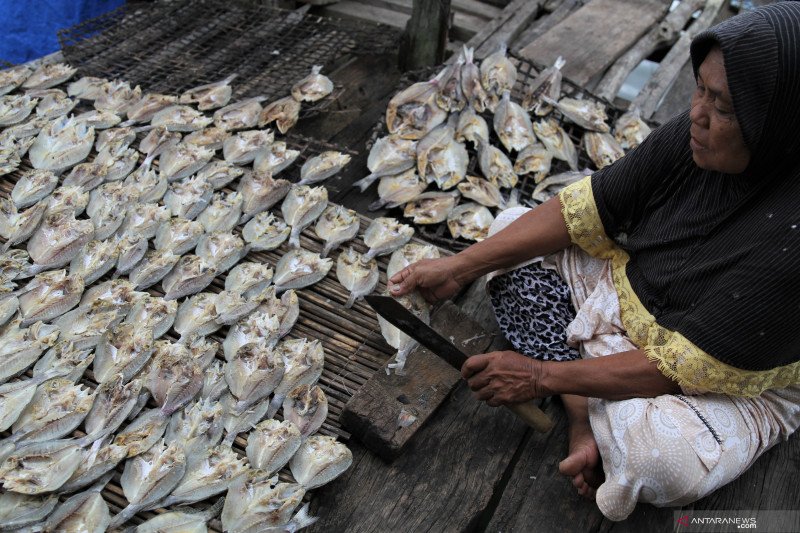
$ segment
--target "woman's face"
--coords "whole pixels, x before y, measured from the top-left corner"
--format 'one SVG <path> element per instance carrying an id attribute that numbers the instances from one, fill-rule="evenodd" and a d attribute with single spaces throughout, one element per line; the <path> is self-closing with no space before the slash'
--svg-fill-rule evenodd
<path id="1" fill-rule="evenodd" d="M 691 138 L 690 143 L 695 163 L 704 169 L 737 175 L 745 170 L 750 160 L 750 152 L 744 142 L 738 122 L 734 112 L 726 77 L 723 55 L 719 47 L 713 47 L 698 70 L 697 88 L 692 98 L 690 115 L 691 121 Z"/>

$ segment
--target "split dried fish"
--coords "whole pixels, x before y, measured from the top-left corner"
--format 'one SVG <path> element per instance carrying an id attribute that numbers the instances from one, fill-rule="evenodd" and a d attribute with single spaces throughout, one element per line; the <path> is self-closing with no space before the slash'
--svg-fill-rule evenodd
<path id="1" fill-rule="evenodd" d="M 97 136 L 95 147 L 98 153 L 104 151 L 111 153 L 117 153 L 122 150 L 127 149 L 134 141 L 136 137 L 137 131 L 129 127 L 119 127 L 102 131 Z"/>
<path id="2" fill-rule="evenodd" d="M 2 248 L 4 252 L 13 245 L 23 242 L 33 235 L 39 226 L 45 214 L 46 206 L 43 201 L 33 206 L 22 212 L 18 212 L 11 201 L 6 198 L 0 198 L 0 236 L 7 240 Z"/>
<path id="3" fill-rule="evenodd" d="M 124 233 L 136 234 L 149 239 L 154 237 L 160 227 L 170 219 L 170 214 L 166 206 L 160 206 L 155 203 L 137 203 L 129 208 L 122 226 L 120 230 Z"/>
<path id="4" fill-rule="evenodd" d="M 280 292 L 290 289 L 299 289 L 315 284 L 326 276 L 333 264 L 332 259 L 322 258 L 319 254 L 301 249 L 295 248 L 284 254 L 277 263 L 273 280 L 276 292 Z"/>
<path id="5" fill-rule="evenodd" d="M 203 225 L 206 233 L 223 232 L 230 232 L 238 224 L 242 212 L 243 198 L 241 193 L 237 192 L 226 193 L 220 192 L 214 194 L 210 205 L 197 217 L 197 221 Z"/>
<path id="6" fill-rule="evenodd" d="M 481 73 L 479 67 L 473 62 L 474 48 L 469 48 L 464 44 L 463 51 L 465 62 L 461 69 L 462 85 L 462 91 L 470 106 L 478 113 L 482 113 L 489 107 L 490 101 L 489 96 L 483 87 L 481 80 Z"/>
<path id="7" fill-rule="evenodd" d="M 19 296 L 20 311 L 23 319 L 21 323 L 21 327 L 26 327 L 38 321 L 48 321 L 63 314 L 79 303 L 84 290 L 84 281 L 79 275 L 67 275 L 66 270 L 57 270 L 49 271 L 37 275 L 22 289 L 24 293 Z"/>
<path id="8" fill-rule="evenodd" d="M 10 249 L 0 255 L 0 284 L 4 284 L 13 280 L 25 278 L 30 276 L 30 258 L 27 252 L 21 249 Z"/>
<path id="9" fill-rule="evenodd" d="M 192 220 L 198 216 L 208 205 L 213 195 L 213 188 L 207 181 L 196 177 L 179 181 L 171 184 L 163 199 L 164 203 L 170 210 L 172 216 Z"/>
<path id="10" fill-rule="evenodd" d="M 334 87 L 330 79 L 321 74 L 322 66 L 313 66 L 310 74 L 298 82 L 293 85 L 291 91 L 293 98 L 299 102 L 305 101 L 310 102 L 315 102 L 331 94 Z"/>
<path id="11" fill-rule="evenodd" d="M 562 76 L 561 70 L 566 62 L 560 55 L 555 61 L 553 65 L 542 70 L 536 78 L 525 88 L 522 103 L 522 107 L 528 111 L 532 111 L 538 116 L 544 116 L 552 111 L 552 106 L 545 101 L 545 97 L 556 101 L 560 96 L 561 92 Z"/>
<path id="12" fill-rule="evenodd" d="M 488 207 L 498 207 L 503 206 L 505 202 L 497 185 L 487 180 L 473 176 L 467 176 L 467 182 L 458 184 L 458 191 L 465 197 Z"/>
<path id="13" fill-rule="evenodd" d="M 201 512 L 181 510 L 182 511 L 170 511 L 156 516 L 138 525 L 132 533 L 207 533 L 208 530 L 206 524 L 210 520 L 218 515 L 224 503 L 224 498 L 220 498 L 217 503 Z"/>
<path id="14" fill-rule="evenodd" d="M 420 195 L 406 204 L 403 215 L 407 218 L 412 218 L 415 224 L 436 224 L 446 220 L 449 214 L 457 204 L 460 198 L 460 192 L 429 192 Z"/>
<path id="15" fill-rule="evenodd" d="M 178 305 L 176 301 L 167 301 L 160 297 L 148 295 L 138 301 L 131 309 L 125 319 L 129 323 L 139 324 L 141 328 L 148 329 L 152 329 L 154 340 L 165 334 L 172 326 L 176 319 L 178 309 Z"/>
<path id="16" fill-rule="evenodd" d="M 249 262 L 242 262 L 229 271 L 225 280 L 225 290 L 235 292 L 241 294 L 247 298 L 251 298 L 262 293 L 271 283 L 273 275 L 273 271 L 268 264 Z"/>
<path id="17" fill-rule="evenodd" d="M 532 199 L 541 202 L 545 201 L 554 195 L 554 191 L 551 195 L 547 190 L 553 188 L 559 190 L 570 184 L 575 182 L 591 174 L 591 170 L 587 169 L 583 171 L 570 171 L 550 176 L 546 178 L 535 187 L 531 195 Z"/>
<path id="18" fill-rule="evenodd" d="M 283 403 L 283 414 L 285 419 L 297 426 L 304 439 L 315 433 L 322 425 L 328 415 L 328 401 L 322 389 L 317 385 L 312 386 L 307 384 L 298 386 L 289 393 Z"/>
<path id="19" fill-rule="evenodd" d="M 300 244 L 300 233 L 317 219 L 326 208 L 328 200 L 327 189 L 323 186 L 313 188 L 303 185 L 291 188 L 283 202 L 281 208 L 284 220 L 292 228 L 289 239 L 289 245 L 293 248 L 298 248 Z"/>
<path id="20" fill-rule="evenodd" d="M 90 193 L 90 200 L 86 212 L 94 226 L 94 238 L 100 240 L 106 239 L 120 228 L 125 219 L 128 206 L 135 200 L 132 196 L 133 190 L 125 186 L 123 182 L 110 182 L 102 185 Z"/>
<path id="21" fill-rule="evenodd" d="M 551 105 L 555 107 L 568 119 L 580 126 L 590 131 L 595 131 L 603 133 L 607 133 L 610 129 L 606 121 L 608 117 L 604 106 L 598 102 L 585 99 L 563 98 L 557 101 L 545 99 Z"/>
<path id="22" fill-rule="evenodd" d="M 47 441 L 60 438 L 70 433 L 77 428 L 86 416 L 93 402 L 93 392 L 83 385 L 74 385 L 69 379 L 61 378 L 56 378 L 48 381 L 39 386 L 32 400 L 26 407 L 12 426 L 13 435 L 4 441 L 30 443 Z"/>
<path id="23" fill-rule="evenodd" d="M 0 430 L 5 431 L 14 424 L 21 414 L 24 409 L 30 404 L 39 385 L 44 382 L 56 376 L 57 372 L 49 372 L 30 379 L 11 382 L 0 385 Z"/>
<path id="24" fill-rule="evenodd" d="M 390 258 L 386 270 L 388 279 L 392 277 L 398 272 L 410 265 L 424 259 L 435 259 L 440 257 L 439 250 L 434 246 L 426 244 L 425 245 L 413 243 L 409 243 L 394 252 Z"/>
<path id="25" fill-rule="evenodd" d="M 80 307 L 91 307 L 94 311 L 110 309 L 117 310 L 121 313 L 127 313 L 138 302 L 143 298 L 146 297 L 146 293 L 135 291 L 132 283 L 125 279 L 114 279 L 93 286 L 86 290 L 80 303 Z"/>
<path id="26" fill-rule="evenodd" d="M 123 317 L 116 309 L 94 311 L 91 307 L 80 307 L 68 312 L 57 319 L 54 323 L 61 330 L 60 343 L 70 343 L 75 350 L 93 349 L 100 341 L 107 330 L 117 325 Z"/>
<path id="27" fill-rule="evenodd" d="M 230 405 L 228 411 L 237 415 L 241 414 L 269 396 L 276 388 L 282 380 L 285 369 L 285 364 L 281 354 L 273 351 L 264 340 L 245 344 L 238 348 L 233 356 L 227 363 L 224 370 L 226 382 L 235 401 Z"/>
<path id="28" fill-rule="evenodd" d="M 217 495 L 226 491 L 231 483 L 244 474 L 248 468 L 246 461 L 239 458 L 231 448 L 226 446 L 217 446 L 204 452 L 199 460 L 187 466 L 185 475 L 177 486 L 167 498 L 157 505 L 161 507 L 166 507 L 178 504 L 191 504 Z"/>
<path id="29" fill-rule="evenodd" d="M 283 293 L 280 298 L 275 297 L 275 287 L 269 287 L 264 294 L 259 296 L 263 302 L 258 309 L 259 312 L 265 312 L 271 316 L 275 317 L 279 320 L 278 337 L 281 338 L 288 334 L 296 322 L 299 316 L 299 300 L 294 290 L 289 290 Z"/>
<path id="30" fill-rule="evenodd" d="M 111 240 L 100 241 L 96 240 L 92 240 L 85 245 L 75 257 L 71 260 L 69 271 L 70 275 L 79 275 L 84 281 L 85 285 L 90 285 L 109 271 L 115 266 L 118 258 L 118 247 L 116 242 Z"/>
<path id="31" fill-rule="evenodd" d="M 286 420 L 280 422 L 273 419 L 267 419 L 255 426 L 248 436 L 247 441 L 246 454 L 251 465 L 270 474 L 275 473 L 288 463 L 302 443 L 302 437 L 299 429 L 293 422 Z"/>
<path id="32" fill-rule="evenodd" d="M 465 178 L 469 161 L 469 156 L 465 146 L 455 140 L 455 130 L 449 125 L 444 125 L 436 128 L 420 141 L 417 146 L 417 168 L 419 175 L 425 177 L 429 182 L 434 181 L 440 189 L 445 190 L 450 189 Z"/>
<path id="33" fill-rule="evenodd" d="M 243 194 L 243 204 L 242 208 L 243 212 L 242 222 L 248 221 L 251 217 L 270 208 L 285 197 L 291 188 L 291 184 L 287 180 L 279 179 L 275 180 L 269 173 L 251 172 L 246 174 L 241 178 L 239 186 L 237 190 Z"/>
<path id="34" fill-rule="evenodd" d="M 289 463 L 293 475 L 300 485 L 309 490 L 323 485 L 331 481 L 340 475 L 351 466 L 353 458 L 352 453 L 347 446 L 336 441 L 334 437 L 318 435 L 314 435 L 305 440 Z"/>
<path id="35" fill-rule="evenodd" d="M 154 340 L 152 330 L 140 328 L 132 324 L 123 323 L 106 332 L 102 339 L 95 349 L 95 357 L 93 368 L 95 378 L 98 383 L 104 383 L 108 381 L 117 379 L 117 375 L 121 374 L 124 383 L 130 381 L 147 363 L 153 351 Z"/>
<path id="36" fill-rule="evenodd" d="M 186 469 L 186 459 L 183 451 L 179 443 L 173 443 L 168 446 L 162 440 L 141 455 L 131 458 L 126 462 L 124 470 L 120 480 L 120 484 L 129 504 L 114 517 L 109 525 L 110 530 L 116 529 L 132 517 L 140 510 L 148 507 L 161 500 L 175 488 L 183 477 Z"/>
<path id="37" fill-rule="evenodd" d="M 415 83 L 394 96 L 389 102 L 386 114 L 386 123 L 390 133 L 395 134 L 404 139 L 417 140 L 422 138 L 431 130 L 446 120 L 448 114 L 436 102 L 439 91 L 439 83 L 435 78 L 429 81 Z"/>
<path id="38" fill-rule="evenodd" d="M 455 62 L 445 67 L 438 77 L 440 81 L 440 91 L 437 100 L 437 104 L 443 109 L 451 113 L 461 111 L 467 103 L 463 93 L 462 86 L 462 78 L 461 71 L 465 60 L 462 52 Z"/>
<path id="39" fill-rule="evenodd" d="M 476 113 L 472 106 L 469 106 L 459 114 L 456 130 L 456 138 L 459 142 L 470 141 L 475 147 L 479 143 L 478 139 L 480 139 L 485 143 L 489 141 L 489 132 L 488 125 L 484 119 L 480 115 Z"/>
<path id="40" fill-rule="evenodd" d="M 167 250 L 151 250 L 146 253 L 144 257 L 129 274 L 129 279 L 134 285 L 137 290 L 143 290 L 161 281 L 173 268 L 178 262 L 181 256 L 176 255 Z"/>
<path id="41" fill-rule="evenodd" d="M 61 90 L 57 93 L 53 93 L 42 96 L 36 108 L 36 112 L 37 116 L 47 119 L 53 119 L 67 114 L 74 109 L 78 102 L 68 97 Z"/>
<path id="42" fill-rule="evenodd" d="M 249 247 L 246 246 L 242 238 L 230 232 L 217 232 L 210 234 L 205 234 L 200 238 L 195 251 L 198 257 L 210 264 L 217 273 L 226 272 L 249 252 Z"/>
<path id="43" fill-rule="evenodd" d="M 0 71 L 0 95 L 4 95 L 12 91 L 21 85 L 33 72 L 27 65 L 20 65 Z"/>
<path id="44" fill-rule="evenodd" d="M 455 208 L 448 217 L 447 224 L 453 238 L 462 237 L 469 240 L 479 241 L 485 239 L 488 235 L 489 228 L 494 219 L 490 211 L 484 206 L 474 203 L 466 203 Z"/>
<path id="45" fill-rule="evenodd" d="M 225 140 L 230 137 L 231 133 L 215 126 L 211 126 L 188 134 L 183 140 L 184 143 L 202 147 L 216 151 L 222 148 Z"/>
<path id="46" fill-rule="evenodd" d="M 253 162 L 258 152 L 268 147 L 274 140 L 274 133 L 270 130 L 252 130 L 248 131 L 243 131 L 229 137 L 223 142 L 223 158 L 229 163 L 239 165 L 244 165 Z"/>
<path id="47" fill-rule="evenodd" d="M 632 110 L 627 112 L 621 116 L 617 120 L 614 127 L 614 134 L 615 138 L 622 148 L 629 150 L 637 147 L 650 134 L 651 129 L 641 118 L 640 110 L 636 106 Z"/>
<path id="48" fill-rule="evenodd" d="M 196 173 L 196 178 L 205 180 L 210 183 L 214 190 L 221 189 L 239 177 L 243 175 L 245 171 L 240 167 L 231 164 L 224 161 L 212 161 Z"/>
<path id="49" fill-rule="evenodd" d="M 396 135 L 390 135 L 378 139 L 371 149 L 366 163 L 371 174 L 352 184 L 359 187 L 362 192 L 368 188 L 376 179 L 388 176 L 394 176 L 413 168 L 416 166 L 416 159 L 417 141 L 404 139 Z"/>
<path id="50" fill-rule="evenodd" d="M 221 397 L 227 390 L 227 384 L 224 378 L 223 364 L 216 360 L 206 369 L 204 378 L 203 387 L 200 394 L 200 398 L 207 400 L 215 401 Z M 222 405 L 219 411 L 223 411 Z"/>
<path id="51" fill-rule="evenodd" d="M 74 212 L 74 216 L 78 216 L 84 211 L 88 204 L 90 196 L 89 191 L 85 191 L 81 186 L 68 186 L 62 185 L 53 191 L 47 203 L 47 213 L 52 213 L 68 208 Z"/>
<path id="52" fill-rule="evenodd" d="M 169 132 L 191 132 L 201 130 L 213 122 L 212 118 L 206 117 L 203 113 L 185 105 L 174 105 L 158 111 L 152 118 L 150 124 L 155 127 L 164 126 Z"/>
<path id="53" fill-rule="evenodd" d="M 83 492 L 74 495 L 61 504 L 55 511 L 40 527 L 44 533 L 67 531 L 79 531 L 87 533 L 104 533 L 111 519 L 108 505 L 104 500 L 100 493 L 111 478 L 110 475 L 94 486 Z"/>
<path id="54" fill-rule="evenodd" d="M 340 205 L 329 205 L 317 220 L 315 231 L 316 235 L 325 242 L 323 249 L 321 253 L 321 257 L 326 257 L 329 253 L 340 245 L 355 238 L 360 228 L 360 220 L 357 214 L 354 210 L 348 209 Z"/>
<path id="55" fill-rule="evenodd" d="M 84 422 L 87 435 L 77 441 L 81 444 L 88 444 L 104 438 L 118 429 L 122 424 L 135 406 L 142 387 L 142 381 L 138 379 L 132 380 L 126 384 L 123 375 L 119 374 L 112 379 L 98 386 L 95 395 L 94 402 Z"/>
<path id="56" fill-rule="evenodd" d="M 178 309 L 174 325 L 175 331 L 181 335 L 181 342 L 189 338 L 193 335 L 208 335 L 219 329 L 221 325 L 215 321 L 218 316 L 216 309 L 216 294 L 203 292 L 192 296 L 181 303 Z"/>
<path id="57" fill-rule="evenodd" d="M 180 104 L 198 103 L 198 109 L 202 111 L 221 107 L 227 104 L 231 98 L 232 90 L 230 84 L 237 76 L 237 74 L 233 74 L 219 81 L 198 86 L 183 92 L 180 96 Z"/>
<path id="58" fill-rule="evenodd" d="M 536 135 L 541 141 L 547 149 L 554 157 L 566 162 L 572 170 L 577 170 L 578 160 L 577 151 L 573 142 L 568 135 L 558 124 L 554 119 L 551 118 L 539 121 L 533 124 L 533 128 Z"/>
<path id="59" fill-rule="evenodd" d="M 19 150 L 14 140 L 10 140 L 2 139 L 0 146 L 0 175 L 8 174 L 18 169 L 21 163 L 21 157 L 19 154 Z"/>
<path id="60" fill-rule="evenodd" d="M 17 141 L 34 137 L 40 132 L 42 128 L 49 124 L 51 120 L 38 116 L 31 116 L 28 120 L 5 128 L 0 135 L 0 143 L 7 143 L 11 140 Z M 21 150 L 17 150 L 21 158 L 24 155 Z"/>
<path id="61" fill-rule="evenodd" d="M 36 378 L 56 374 L 76 384 L 83 376 L 84 372 L 92 362 L 94 358 L 93 350 L 93 346 L 87 349 L 75 345 L 75 343 L 67 341 L 61 341 L 43 355 L 36 363 L 33 368 L 33 376 Z"/>
<path id="62" fill-rule="evenodd" d="M 520 152 L 514 165 L 514 172 L 519 175 L 534 174 L 534 179 L 535 183 L 541 182 L 550 172 L 553 156 L 549 150 L 544 147 L 541 143 L 535 142 L 527 147 L 521 152 Z"/>
<path id="63" fill-rule="evenodd" d="M 350 162 L 352 156 L 335 151 L 325 151 L 318 155 L 307 160 L 301 167 L 301 179 L 297 185 L 300 186 L 316 183 L 324 180 L 336 174 L 345 166 Z"/>
<path id="64" fill-rule="evenodd" d="M 121 118 L 117 115 L 113 113 L 104 111 L 92 110 L 80 114 L 74 117 L 75 123 L 84 125 L 84 127 L 89 128 L 90 127 L 99 130 L 111 128 L 117 125 L 121 122 Z"/>
<path id="65" fill-rule="evenodd" d="M 251 251 L 267 251 L 276 249 L 290 236 L 291 228 L 282 220 L 277 218 L 270 212 L 261 212 L 245 224 L 242 230 L 242 236 L 249 245 Z"/>
<path id="66" fill-rule="evenodd" d="M 291 96 L 288 96 L 277 100 L 265 106 L 260 113 L 258 120 L 258 127 L 264 127 L 274 121 L 279 131 L 284 134 L 296 124 L 299 117 L 301 107 L 300 103 Z"/>
<path id="67" fill-rule="evenodd" d="M 202 369 L 197 361 L 187 356 L 188 351 L 186 347 L 181 344 L 170 344 L 169 350 L 161 350 L 158 356 L 153 360 L 146 378 L 146 385 L 164 416 L 168 417 L 181 408 L 199 393 L 202 388 L 203 380 Z"/>
<path id="68" fill-rule="evenodd" d="M 300 154 L 299 150 L 289 149 L 284 141 L 276 141 L 256 154 L 253 165 L 254 171 L 258 173 L 268 173 L 274 176 L 278 174 L 292 164 Z"/>
<path id="69" fill-rule="evenodd" d="M 232 447 L 234 442 L 239 434 L 248 431 L 260 421 L 265 418 L 269 405 L 269 400 L 267 399 L 238 414 L 233 407 L 237 404 L 237 400 L 228 392 L 221 397 L 220 402 L 224 409 L 223 422 L 226 431 L 226 435 L 221 444 L 227 447 Z"/>
<path id="70" fill-rule="evenodd" d="M 103 84 L 100 89 L 100 95 L 94 100 L 94 106 L 98 111 L 113 113 L 121 117 L 142 98 L 142 89 L 138 86 L 131 88 L 129 82 L 118 80 L 112 80 Z"/>
<path id="71" fill-rule="evenodd" d="M 118 257 L 114 276 L 125 275 L 131 272 L 136 265 L 141 261 L 148 249 L 148 239 L 140 235 L 131 233 L 123 233 L 117 241 L 117 251 Z"/>
<path id="72" fill-rule="evenodd" d="M 412 227 L 401 223 L 393 218 L 380 217 L 373 220 L 367 229 L 364 234 L 364 244 L 369 247 L 369 251 L 363 256 L 367 262 L 377 256 L 389 254 L 407 243 L 413 235 L 414 231 Z"/>
<path id="73" fill-rule="evenodd" d="M 223 413 L 223 409 L 219 402 L 207 398 L 196 401 L 188 405 L 182 410 L 175 413 L 171 418 L 164 438 L 169 442 L 180 442 L 187 458 L 187 464 L 190 468 L 202 455 L 206 451 L 220 443 L 222 439 L 224 429 L 221 421 Z"/>
<path id="74" fill-rule="evenodd" d="M 481 63 L 480 69 L 482 85 L 489 97 L 489 109 L 494 113 L 505 91 L 511 91 L 516 81 L 517 76 L 517 72 L 516 68 L 506 56 L 507 48 L 506 43 L 501 43 L 498 50 L 485 58 Z"/>
<path id="75" fill-rule="evenodd" d="M 510 160 L 501 150 L 494 146 L 480 141 L 478 145 L 478 161 L 481 172 L 487 179 L 499 188 L 512 188 L 516 186 L 518 182 L 518 177 L 514 171 Z"/>
<path id="76" fill-rule="evenodd" d="M 114 445 L 120 447 L 125 450 L 128 458 L 135 457 L 146 452 L 152 448 L 162 437 L 166 428 L 169 418 L 164 416 L 159 408 L 154 408 L 143 412 L 117 435 L 114 441 Z"/>
<path id="77" fill-rule="evenodd" d="M 233 360 L 239 350 L 245 345 L 263 342 L 270 348 L 278 342 L 280 329 L 280 318 L 263 310 L 257 310 L 241 320 L 229 329 L 228 333 L 222 345 L 225 359 L 229 362 Z"/>
<path id="78" fill-rule="evenodd" d="M 221 517 L 223 529 L 231 533 L 244 533 L 262 531 L 294 531 L 300 528 L 293 525 L 289 526 L 294 511 L 301 503 L 306 490 L 299 485 L 292 483 L 278 483 L 276 478 L 270 480 L 264 471 L 252 470 L 230 485 Z"/>
<path id="79" fill-rule="evenodd" d="M 585 147 L 587 153 L 598 169 L 606 167 L 625 155 L 624 151 L 611 134 L 588 131 L 584 135 L 583 139 Z"/>
<path id="80" fill-rule="evenodd" d="M 110 182 L 125 179 L 133 170 L 138 162 L 139 154 L 134 148 L 122 148 L 122 145 L 108 147 L 99 153 L 95 159 L 95 163 L 103 165 L 106 169 L 105 181 Z"/>
<path id="81" fill-rule="evenodd" d="M 197 293 L 209 285 L 216 275 L 217 271 L 210 263 L 195 255 L 184 255 L 178 262 L 173 270 L 164 279 L 162 283 L 162 288 L 165 293 L 164 298 L 167 300 L 174 300 L 188 295 Z"/>
<path id="82" fill-rule="evenodd" d="M 50 515 L 58 503 L 58 495 L 49 495 L 41 497 L 29 496 L 7 491 L 0 495 L 0 531 L 21 531 L 25 528 L 37 524 Z"/>
<path id="83" fill-rule="evenodd" d="M 86 163 L 82 163 L 75 165 L 61 183 L 66 186 L 77 186 L 86 191 L 91 191 L 106 181 L 108 170 L 106 166 L 95 161 Z"/>
<path id="84" fill-rule="evenodd" d="M 0 298 L 0 326 L 5 324 L 17 313 L 19 306 L 19 301 L 16 295 L 11 294 Z M 9 284 L 13 282 L 5 282 Z"/>
<path id="85" fill-rule="evenodd" d="M 305 338 L 283 340 L 275 349 L 276 355 L 283 358 L 284 364 L 284 370 L 283 377 L 274 391 L 267 417 L 272 418 L 277 411 L 282 405 L 284 400 L 289 393 L 298 386 L 315 384 L 321 376 L 325 359 L 322 345 L 319 340 L 309 340 Z"/>
<path id="86" fill-rule="evenodd" d="M 78 467 L 66 483 L 59 490 L 64 493 L 72 492 L 87 487 L 112 470 L 128 455 L 125 447 L 107 443 L 103 440 L 99 440 L 83 451 L 83 459 Z"/>
<path id="87" fill-rule="evenodd" d="M 0 337 L 0 356 L 4 364 L 0 368 L 0 383 L 5 382 L 9 379 L 21 373 L 36 361 L 43 352 L 54 345 L 59 335 L 59 327 L 38 322 L 28 327 L 22 325 L 22 318 L 17 318 L 4 328 Z"/>
<path id="88" fill-rule="evenodd" d="M 174 105 L 178 102 L 178 98 L 174 96 L 154 93 L 148 93 L 127 108 L 126 112 L 129 123 L 145 122 L 149 122 L 156 113 L 167 107 Z"/>
<path id="89" fill-rule="evenodd" d="M 190 144 L 182 143 L 178 143 L 169 148 L 162 153 L 159 160 L 159 168 L 161 173 L 166 177 L 169 182 L 173 182 L 187 177 L 195 173 L 207 165 L 214 155 L 214 151 L 205 148 Z"/>
<path id="90" fill-rule="evenodd" d="M 181 134 L 175 131 L 171 131 L 168 126 L 154 126 L 147 135 L 142 140 L 139 145 L 139 151 L 145 154 L 146 158 L 143 165 L 148 168 L 153 160 L 167 150 L 179 143 L 181 139 Z"/>
<path id="91" fill-rule="evenodd" d="M 378 321 L 382 334 L 388 345 L 397 350 L 394 361 L 388 364 L 387 375 L 393 368 L 397 374 L 403 374 L 403 370 L 407 357 L 417 346 L 417 342 L 395 327 L 378 315 Z M 430 306 L 417 291 L 410 293 L 397 298 L 398 302 L 408 309 L 425 323 L 429 323 L 430 319 Z"/>
<path id="92" fill-rule="evenodd" d="M 397 207 L 406 203 L 412 200 L 421 194 L 426 189 L 428 184 L 426 180 L 421 179 L 417 173 L 415 168 L 413 168 L 395 176 L 386 176 L 380 179 L 378 187 L 378 199 L 369 205 L 369 210 L 378 210 L 384 207 L 389 208 Z"/>
<path id="93" fill-rule="evenodd" d="M 40 131 L 29 151 L 29 158 L 34 169 L 50 170 L 57 173 L 82 161 L 88 156 L 94 144 L 95 138 L 95 128 L 75 119 L 64 116 L 53 121 Z"/>
<path id="94" fill-rule="evenodd" d="M 262 111 L 262 107 L 260 103 L 266 99 L 263 95 L 257 97 L 249 98 L 226 106 L 216 111 L 213 116 L 213 121 L 216 126 L 224 130 L 230 131 L 251 128 L 255 127 L 259 122 L 259 117 Z"/>
<path id="95" fill-rule="evenodd" d="M 507 150 L 520 152 L 537 141 L 536 140 L 529 115 L 517 104 L 510 99 L 510 93 L 507 89 L 504 93 L 494 116 L 494 128 L 497 133 L 499 138 Z"/>
<path id="96" fill-rule="evenodd" d="M 40 101 L 36 98 L 32 98 L 28 95 L 8 95 L 0 97 L 0 126 L 8 126 L 20 123 L 28 117 Z"/>
<path id="97" fill-rule="evenodd" d="M 82 459 L 82 450 L 70 440 L 52 440 L 47 442 L 37 442 L 21 447 L 6 458 L 0 467 L 0 478 L 6 491 L 32 495 L 51 492 L 60 488 L 78 467 Z"/>
<path id="98" fill-rule="evenodd" d="M 101 88 L 109 80 L 101 78 L 84 76 L 78 80 L 70 83 L 67 87 L 67 92 L 70 97 L 74 97 L 86 100 L 94 100 L 99 97 Z"/>
<path id="99" fill-rule="evenodd" d="M 156 250 L 166 251 L 168 250 L 177 255 L 182 255 L 194 249 L 197 243 L 204 232 L 203 225 L 198 221 L 188 220 L 185 218 L 174 216 L 160 226 L 155 235 L 154 243 Z"/>

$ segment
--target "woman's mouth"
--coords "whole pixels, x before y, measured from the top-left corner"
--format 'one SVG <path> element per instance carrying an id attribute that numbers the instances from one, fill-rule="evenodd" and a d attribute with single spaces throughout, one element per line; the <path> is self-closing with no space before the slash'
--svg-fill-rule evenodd
<path id="1" fill-rule="evenodd" d="M 693 151 L 702 151 L 707 149 L 706 146 L 697 141 L 695 137 L 692 136 L 690 139 L 690 146 Z"/>

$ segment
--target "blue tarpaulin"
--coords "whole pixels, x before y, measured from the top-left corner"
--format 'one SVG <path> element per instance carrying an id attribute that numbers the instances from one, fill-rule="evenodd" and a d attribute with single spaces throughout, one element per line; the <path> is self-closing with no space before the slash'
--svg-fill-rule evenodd
<path id="1" fill-rule="evenodd" d="M 18 64 L 58 51 L 57 31 L 69 27 L 117 8 L 125 4 L 124 0 L 0 0 L 0 60 Z"/>

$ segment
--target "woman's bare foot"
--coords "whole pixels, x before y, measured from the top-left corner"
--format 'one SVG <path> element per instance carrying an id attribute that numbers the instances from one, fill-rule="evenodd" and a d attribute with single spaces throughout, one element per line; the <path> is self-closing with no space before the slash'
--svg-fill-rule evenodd
<path id="1" fill-rule="evenodd" d="M 587 400 L 581 397 L 563 395 L 562 398 L 569 417 L 569 452 L 567 457 L 559 463 L 559 470 L 561 474 L 572 478 L 572 482 L 580 495 L 590 499 L 594 499 L 596 489 L 603 482 L 604 477 L 598 448 L 589 423 Z"/>

